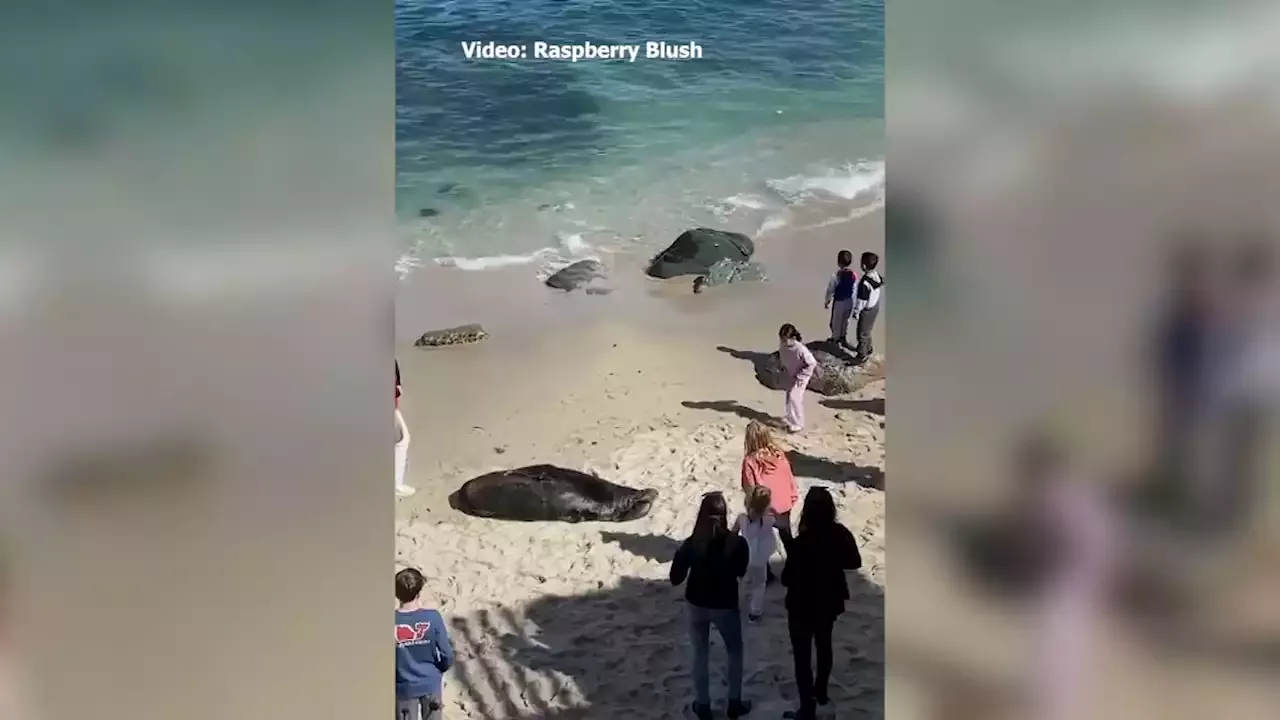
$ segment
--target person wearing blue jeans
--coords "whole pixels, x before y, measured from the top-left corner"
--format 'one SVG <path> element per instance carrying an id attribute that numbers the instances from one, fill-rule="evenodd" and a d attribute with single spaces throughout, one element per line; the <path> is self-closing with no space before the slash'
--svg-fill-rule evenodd
<path id="1" fill-rule="evenodd" d="M 703 497 L 693 532 L 677 551 L 671 565 L 670 580 L 676 586 L 686 582 L 685 595 L 689 607 L 690 637 L 694 654 L 693 677 L 696 698 L 691 711 L 700 720 L 711 720 L 709 656 L 710 628 L 714 625 L 725 645 L 728 656 L 729 693 L 727 715 L 732 720 L 747 715 L 752 705 L 742 699 L 744 656 L 738 582 L 748 568 L 749 550 L 745 539 L 730 533 L 727 504 L 722 493 L 712 492 Z"/>

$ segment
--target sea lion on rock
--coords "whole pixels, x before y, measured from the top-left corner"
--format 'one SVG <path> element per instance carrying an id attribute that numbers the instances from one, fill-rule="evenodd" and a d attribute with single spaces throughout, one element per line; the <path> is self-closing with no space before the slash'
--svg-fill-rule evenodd
<path id="1" fill-rule="evenodd" d="M 649 276 L 664 279 L 686 275 L 709 275 L 712 267 L 721 261 L 727 259 L 737 262 L 749 261 L 755 250 L 754 244 L 750 238 L 742 234 L 706 228 L 696 228 L 684 232 L 668 247 L 652 259 L 646 271 Z"/>
<path id="2" fill-rule="evenodd" d="M 435 347 L 476 343 L 488 337 L 488 333 L 478 323 L 425 332 L 415 343 L 416 347 Z"/>
<path id="3" fill-rule="evenodd" d="M 596 521 L 624 522 L 645 518 L 658 496 L 658 491 L 653 489 L 638 490 L 611 483 L 594 475 L 550 465 L 536 465 L 490 473 L 470 480 L 449 497 L 450 507 L 471 516 L 517 521 L 562 521 L 567 522 Z"/>

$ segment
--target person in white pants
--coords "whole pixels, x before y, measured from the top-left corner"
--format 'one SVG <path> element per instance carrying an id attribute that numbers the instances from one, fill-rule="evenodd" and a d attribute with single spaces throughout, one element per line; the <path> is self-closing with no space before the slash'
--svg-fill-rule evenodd
<path id="1" fill-rule="evenodd" d="M 395 409 L 395 415 L 396 425 L 398 433 L 398 439 L 395 445 L 395 470 L 396 494 L 400 497 L 407 497 L 412 495 L 416 492 L 415 488 L 405 484 L 410 436 L 404 419 L 399 409 Z"/>
<path id="2" fill-rule="evenodd" d="M 396 383 L 395 404 L 395 420 L 397 432 L 397 440 L 395 444 L 395 467 L 396 493 L 398 497 L 408 497 L 415 493 L 416 489 L 405 484 L 410 436 L 407 425 L 399 408 L 399 402 L 402 392 L 398 360 L 395 364 Z"/>
<path id="3" fill-rule="evenodd" d="M 758 622 L 763 615 L 763 606 L 767 585 L 768 563 L 777 549 L 773 515 L 770 511 L 771 492 L 767 486 L 755 485 L 747 491 L 745 504 L 747 512 L 737 517 L 732 528 L 733 532 L 739 534 L 746 540 L 749 550 L 748 568 L 744 578 L 748 596 L 748 619 L 752 622 Z"/>

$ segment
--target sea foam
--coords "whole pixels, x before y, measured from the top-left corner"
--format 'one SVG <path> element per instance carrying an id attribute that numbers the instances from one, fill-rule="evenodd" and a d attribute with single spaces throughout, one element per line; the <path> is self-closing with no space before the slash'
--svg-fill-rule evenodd
<path id="1" fill-rule="evenodd" d="M 556 233 L 557 244 L 526 254 L 507 254 L 470 258 L 453 256 L 434 259 L 438 265 L 468 271 L 482 271 L 505 267 L 541 263 L 540 274 L 549 275 L 556 268 L 582 259 L 597 259 L 594 248 L 578 233 Z"/>
<path id="2" fill-rule="evenodd" d="M 840 170 L 831 170 L 818 175 L 793 175 L 786 178 L 766 181 L 766 186 L 790 205 L 798 204 L 815 199 L 838 200 L 852 200 L 866 198 L 874 200 L 883 196 L 885 177 L 885 163 L 881 161 L 863 161 L 847 165 Z"/>

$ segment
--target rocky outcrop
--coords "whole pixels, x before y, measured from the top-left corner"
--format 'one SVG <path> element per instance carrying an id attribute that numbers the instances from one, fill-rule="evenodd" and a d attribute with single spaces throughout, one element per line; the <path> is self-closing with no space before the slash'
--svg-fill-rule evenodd
<path id="1" fill-rule="evenodd" d="M 862 365 L 854 365 L 851 353 L 828 341 L 814 341 L 806 344 L 817 360 L 817 367 L 807 386 L 810 391 L 827 396 L 847 394 L 853 392 L 879 377 L 879 360 L 875 359 Z M 780 390 L 784 388 L 784 373 L 779 354 L 775 351 L 766 358 L 757 369 L 757 379 L 767 387 Z"/>
<path id="2" fill-rule="evenodd" d="M 545 284 L 552 288 L 569 292 L 580 289 L 590 292 L 607 291 L 607 272 L 605 266 L 599 261 L 592 259 L 585 259 L 573 263 L 559 270 L 545 280 Z"/>
<path id="3" fill-rule="evenodd" d="M 478 342 L 487 338 L 489 334 L 478 324 L 470 324 L 466 325 L 425 332 L 414 344 L 419 347 L 436 347 L 471 344 Z"/>
<path id="4" fill-rule="evenodd" d="M 652 259 L 646 271 L 649 276 L 664 279 L 687 275 L 709 275 L 712 267 L 724 260 L 743 262 L 749 261 L 754 252 L 754 243 L 746 235 L 706 228 L 699 228 L 685 231 L 667 248 Z"/>

